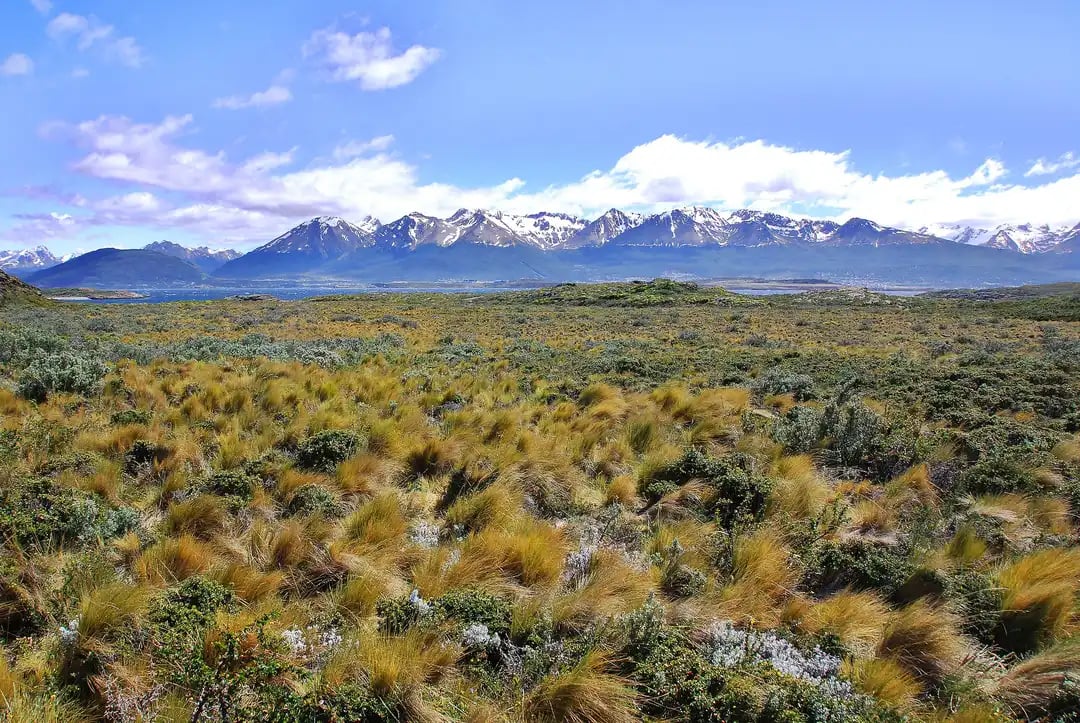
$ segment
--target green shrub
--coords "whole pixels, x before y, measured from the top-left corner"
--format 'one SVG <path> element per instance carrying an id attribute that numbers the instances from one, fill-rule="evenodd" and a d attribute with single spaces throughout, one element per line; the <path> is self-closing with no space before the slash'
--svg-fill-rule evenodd
<path id="1" fill-rule="evenodd" d="M 148 424 L 151 420 L 152 416 L 150 412 L 146 410 L 126 409 L 111 414 L 110 423 L 115 426 L 142 425 Z"/>
<path id="2" fill-rule="evenodd" d="M 330 489 L 318 484 L 309 484 L 302 487 L 293 494 L 285 511 L 287 516 L 304 516 L 318 514 L 328 518 L 340 517 L 343 513 L 341 501 Z"/>
<path id="3" fill-rule="evenodd" d="M 360 449 L 363 439 L 355 432 L 344 430 L 327 430 L 318 433 L 300 442 L 296 451 L 296 459 L 299 466 L 306 469 L 329 473 L 335 471 L 339 464 L 357 453 Z"/>
<path id="4" fill-rule="evenodd" d="M 753 471 L 753 461 L 748 457 L 736 455 L 721 459 L 711 457 L 695 448 L 690 448 L 680 459 L 655 473 L 646 483 L 643 490 L 645 497 L 651 502 L 655 502 L 665 495 L 692 481 L 704 481 L 716 490 L 716 498 L 711 508 L 703 512 L 714 515 L 723 526 L 730 527 L 737 523 L 760 520 L 773 484 L 769 479 Z"/>
<path id="5" fill-rule="evenodd" d="M 122 535 L 136 528 L 139 520 L 138 512 L 129 508 L 111 508 L 99 502 L 97 498 L 86 493 L 57 485 L 50 480 L 42 478 L 21 479 L 0 489 L 0 537 L 13 539 L 21 546 L 45 546 L 66 542 L 87 543 L 100 539 L 108 539 Z"/>
<path id="6" fill-rule="evenodd" d="M 901 546 L 859 540 L 845 541 L 823 541 L 814 546 L 806 557 L 805 564 L 804 585 L 811 590 L 841 589 L 845 587 L 876 590 L 890 597 L 915 573 L 915 566 L 910 560 L 907 550 Z"/>
<path id="7" fill-rule="evenodd" d="M 21 372 L 18 378 L 17 390 L 20 396 L 32 401 L 42 402 L 52 393 L 69 393 L 92 397 L 100 391 L 102 380 L 108 370 L 106 365 L 100 360 L 68 352 L 47 355 L 33 361 Z"/>
<path id="8" fill-rule="evenodd" d="M 254 480 L 243 470 L 219 470 L 211 473 L 203 478 L 199 486 L 204 491 L 238 500 L 247 501 L 253 498 L 253 488 Z"/>

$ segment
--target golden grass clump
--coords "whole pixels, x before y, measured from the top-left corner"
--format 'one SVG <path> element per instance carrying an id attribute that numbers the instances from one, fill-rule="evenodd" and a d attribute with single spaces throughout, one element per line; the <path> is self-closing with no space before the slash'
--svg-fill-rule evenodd
<path id="1" fill-rule="evenodd" d="M 610 666 L 608 658 L 601 653 L 594 651 L 585 655 L 579 663 L 567 671 L 544 679 L 526 698 L 524 708 L 526 720 L 555 723 L 566 721 L 570 723 L 629 723 L 638 719 L 635 703 L 635 696 L 629 682 L 608 670 Z"/>
<path id="2" fill-rule="evenodd" d="M 499 575 L 527 587 L 548 587 L 555 584 L 561 576 L 567 550 L 566 544 L 560 531 L 551 526 L 539 521 L 523 519 L 510 530 L 488 529 L 473 535 L 465 542 L 458 565 L 471 565 L 490 571 L 490 575 Z"/>
<path id="3" fill-rule="evenodd" d="M 504 481 L 497 481 L 487 487 L 470 495 L 458 498 L 446 511 L 444 519 L 446 524 L 452 527 L 459 526 L 467 531 L 476 532 L 489 528 L 507 529 L 522 512 L 522 492 L 512 484 Z"/>
<path id="4" fill-rule="evenodd" d="M 707 599 L 713 602 L 721 616 L 736 622 L 765 627 L 774 627 L 779 624 L 785 600 L 791 595 L 798 578 L 797 570 L 793 567 L 789 551 L 776 533 L 766 528 L 751 535 L 739 537 L 735 542 L 732 571 L 732 582 L 713 593 L 707 594 Z"/>
<path id="5" fill-rule="evenodd" d="M 955 671 L 969 651 L 967 643 L 959 632 L 958 620 L 955 615 L 943 609 L 933 606 L 923 598 L 895 612 L 890 616 L 877 651 L 879 656 L 891 659 L 918 679 L 932 684 L 941 681 L 945 675 Z"/>
<path id="6" fill-rule="evenodd" d="M 997 682 L 993 692 L 1018 716 L 1033 720 L 1049 712 L 1049 706 L 1059 694 L 1067 680 L 1075 680 L 1080 673 L 1080 639 L 1073 639 L 1047 649 L 1014 665 Z"/>
<path id="7" fill-rule="evenodd" d="M 919 696 L 923 691 L 923 687 L 915 675 L 890 658 L 874 658 L 856 661 L 848 665 L 845 672 L 859 691 L 872 696 L 894 709 L 904 713 L 913 712 L 917 706 Z"/>
<path id="8" fill-rule="evenodd" d="M 998 571 L 997 580 L 1002 590 L 1001 598 L 1003 641 L 1008 648 L 1020 652 L 1027 652 L 1039 646 L 1062 638 L 1076 629 L 1077 617 L 1077 594 L 1080 589 L 1080 549 L 1073 548 L 1067 549 L 1056 548 L 1039 551 L 1014 561 Z"/>
<path id="9" fill-rule="evenodd" d="M 355 640 L 347 641 L 335 650 L 322 673 L 323 683 L 332 689 L 351 681 L 366 681 L 374 695 L 392 707 L 401 706 L 406 714 L 406 719 L 426 717 L 432 713 L 429 702 L 424 699 L 430 687 L 437 686 L 453 674 L 455 664 L 461 654 L 460 648 L 440 640 L 435 635 L 413 629 L 401 635 L 395 636 L 372 633 L 362 633 Z"/>
<path id="10" fill-rule="evenodd" d="M 83 598 L 79 608 L 77 629 L 80 641 L 93 640 L 107 640 L 113 633 L 130 629 L 138 622 L 148 603 L 151 591 L 147 588 L 120 583 L 113 583 L 93 591 Z"/>
<path id="11" fill-rule="evenodd" d="M 336 472 L 336 483 L 343 493 L 360 496 L 373 496 L 381 490 L 393 484 L 401 472 L 400 466 L 391 459 L 372 453 L 362 453 L 340 463 Z"/>
<path id="12" fill-rule="evenodd" d="M 188 533 L 175 539 L 167 538 L 148 548 L 135 560 L 134 567 L 135 573 L 139 579 L 154 584 L 171 584 L 208 570 L 214 559 L 213 551 L 208 545 Z"/>
<path id="13" fill-rule="evenodd" d="M 400 500 L 395 492 L 388 491 L 364 503 L 343 521 L 344 532 L 348 539 L 364 546 L 375 546 L 389 543 L 403 537 L 407 531 L 408 525 L 402 510 Z"/>
<path id="14" fill-rule="evenodd" d="M 223 500 L 217 495 L 204 494 L 171 504 L 167 509 L 164 524 L 165 531 L 172 536 L 176 536 L 188 534 L 201 539 L 208 540 L 223 532 L 229 525 L 230 517 Z"/>
<path id="15" fill-rule="evenodd" d="M 580 631 L 593 624 L 633 610 L 641 606 L 653 590 L 653 582 L 649 575 L 629 565 L 618 552 L 611 550 L 599 550 L 592 555 L 585 578 L 577 588 L 557 598 L 552 605 L 552 618 L 556 627 Z"/>
<path id="16" fill-rule="evenodd" d="M 826 504 L 835 496 L 830 487 L 818 472 L 811 455 L 782 456 L 772 463 L 770 471 L 776 482 L 769 500 L 769 513 L 784 513 L 795 519 L 811 518 L 819 514 Z"/>
<path id="17" fill-rule="evenodd" d="M 877 595 L 870 592 L 843 590 L 823 600 L 809 603 L 795 623 L 799 629 L 812 635 L 828 634 L 835 635 L 849 650 L 862 655 L 869 655 L 881 641 L 890 607 Z"/>

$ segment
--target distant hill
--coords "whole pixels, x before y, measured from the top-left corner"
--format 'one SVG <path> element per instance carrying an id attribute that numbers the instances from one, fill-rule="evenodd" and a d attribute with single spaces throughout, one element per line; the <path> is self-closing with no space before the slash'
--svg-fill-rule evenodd
<path id="1" fill-rule="evenodd" d="M 0 269 L 0 306 L 4 306 L 22 303 L 43 304 L 48 302 L 36 288 L 5 272 Z"/>
<path id="2" fill-rule="evenodd" d="M 1080 283 L 1070 282 L 1049 284 L 1031 285 L 1015 287 L 999 287 L 984 289 L 956 289 L 928 292 L 919 296 L 928 298 L 974 300 L 987 301 L 1020 300 L 1065 297 L 1073 297 L 1080 298 Z"/>
<path id="3" fill-rule="evenodd" d="M 149 251 L 153 251 L 170 255 L 193 264 L 205 273 L 211 273 L 229 261 L 240 257 L 242 253 L 231 249 L 213 250 L 205 246 L 191 248 L 169 241 L 160 241 L 146 245 L 143 249 Z"/>
<path id="4" fill-rule="evenodd" d="M 139 249 L 119 249 L 108 248 L 97 250 L 74 258 L 66 262 L 27 277 L 27 281 L 41 287 L 99 287 L 104 288 L 181 286 L 200 283 L 206 280 L 205 274 L 192 264 L 167 254 Z"/>

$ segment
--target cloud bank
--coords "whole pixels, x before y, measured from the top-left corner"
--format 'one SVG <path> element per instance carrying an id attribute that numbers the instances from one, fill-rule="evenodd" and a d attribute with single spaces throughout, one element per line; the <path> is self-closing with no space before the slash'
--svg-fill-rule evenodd
<path id="1" fill-rule="evenodd" d="M 339 215 L 354 219 L 370 214 L 389 221 L 411 211 L 446 216 L 461 207 L 490 207 L 521 214 L 545 210 L 595 216 L 612 207 L 650 211 L 685 205 L 706 205 L 727 209 L 746 207 L 825 218 L 867 217 L 886 224 L 914 228 L 935 223 L 958 223 L 984 226 L 1024 222 L 1063 224 L 1080 222 L 1080 173 L 1033 185 L 1016 181 L 1001 162 L 991 157 L 959 178 L 940 170 L 893 176 L 858 171 L 850 152 L 797 149 L 760 140 L 723 142 L 664 135 L 632 148 L 607 169 L 594 170 L 568 182 L 532 190 L 522 178 L 510 177 L 477 188 L 424 181 L 418 168 L 394 153 L 392 135 L 340 143 L 331 156 L 297 169 L 297 148 L 231 160 L 223 150 L 204 150 L 184 144 L 193 116 L 169 116 L 157 123 L 140 123 L 121 116 L 105 116 L 73 125 L 54 124 L 44 129 L 46 137 L 65 140 L 81 150 L 73 168 L 83 175 L 127 187 L 129 192 L 98 199 L 81 199 L 81 206 L 25 219 L 39 234 L 61 236 L 91 225 L 114 225 L 165 229 L 183 227 L 213 243 L 254 243 L 268 240 L 299 221 L 318 215 Z M 1063 170 L 1072 158 L 1068 153 L 1057 162 Z M 10 237 L 28 229 L 24 225 L 3 235 Z"/>

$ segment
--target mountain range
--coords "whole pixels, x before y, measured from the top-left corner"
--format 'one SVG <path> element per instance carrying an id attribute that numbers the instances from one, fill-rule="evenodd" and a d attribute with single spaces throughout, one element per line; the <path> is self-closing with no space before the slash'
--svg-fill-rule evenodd
<path id="1" fill-rule="evenodd" d="M 211 273 L 226 263 L 240 257 L 244 253 L 231 249 L 213 250 L 205 246 L 190 248 L 176 243 L 163 240 L 146 245 L 142 250 L 162 253 L 189 262 L 204 272 Z"/>
<path id="2" fill-rule="evenodd" d="M 311 219 L 246 254 L 158 242 L 143 248 L 141 256 L 115 249 L 107 257 L 77 257 L 50 269 L 28 260 L 20 267 L 36 271 L 28 278 L 39 285 L 87 285 L 91 279 L 130 279 L 124 283 L 136 285 L 337 279 L 376 283 L 395 281 L 592 280 L 665 275 L 706 278 L 742 276 L 779 277 L 822 277 L 841 281 L 940 284 L 1028 283 L 1075 279 L 1080 275 L 1080 226 L 1003 225 L 993 229 L 943 224 L 913 231 L 884 226 L 867 219 L 853 218 L 844 223 L 796 218 L 746 209 L 728 213 L 705 207 L 688 207 L 647 215 L 612 209 L 593 221 L 561 213 L 509 214 L 498 211 L 463 209 L 444 219 L 413 212 L 386 224 L 368 216 L 356 223 L 328 216 Z M 185 264 L 152 268 L 145 253 L 169 257 Z M 118 264 L 136 265 L 156 281 L 127 270 L 103 273 L 105 267 Z M 38 263 L 47 264 L 46 249 L 37 249 Z"/>

